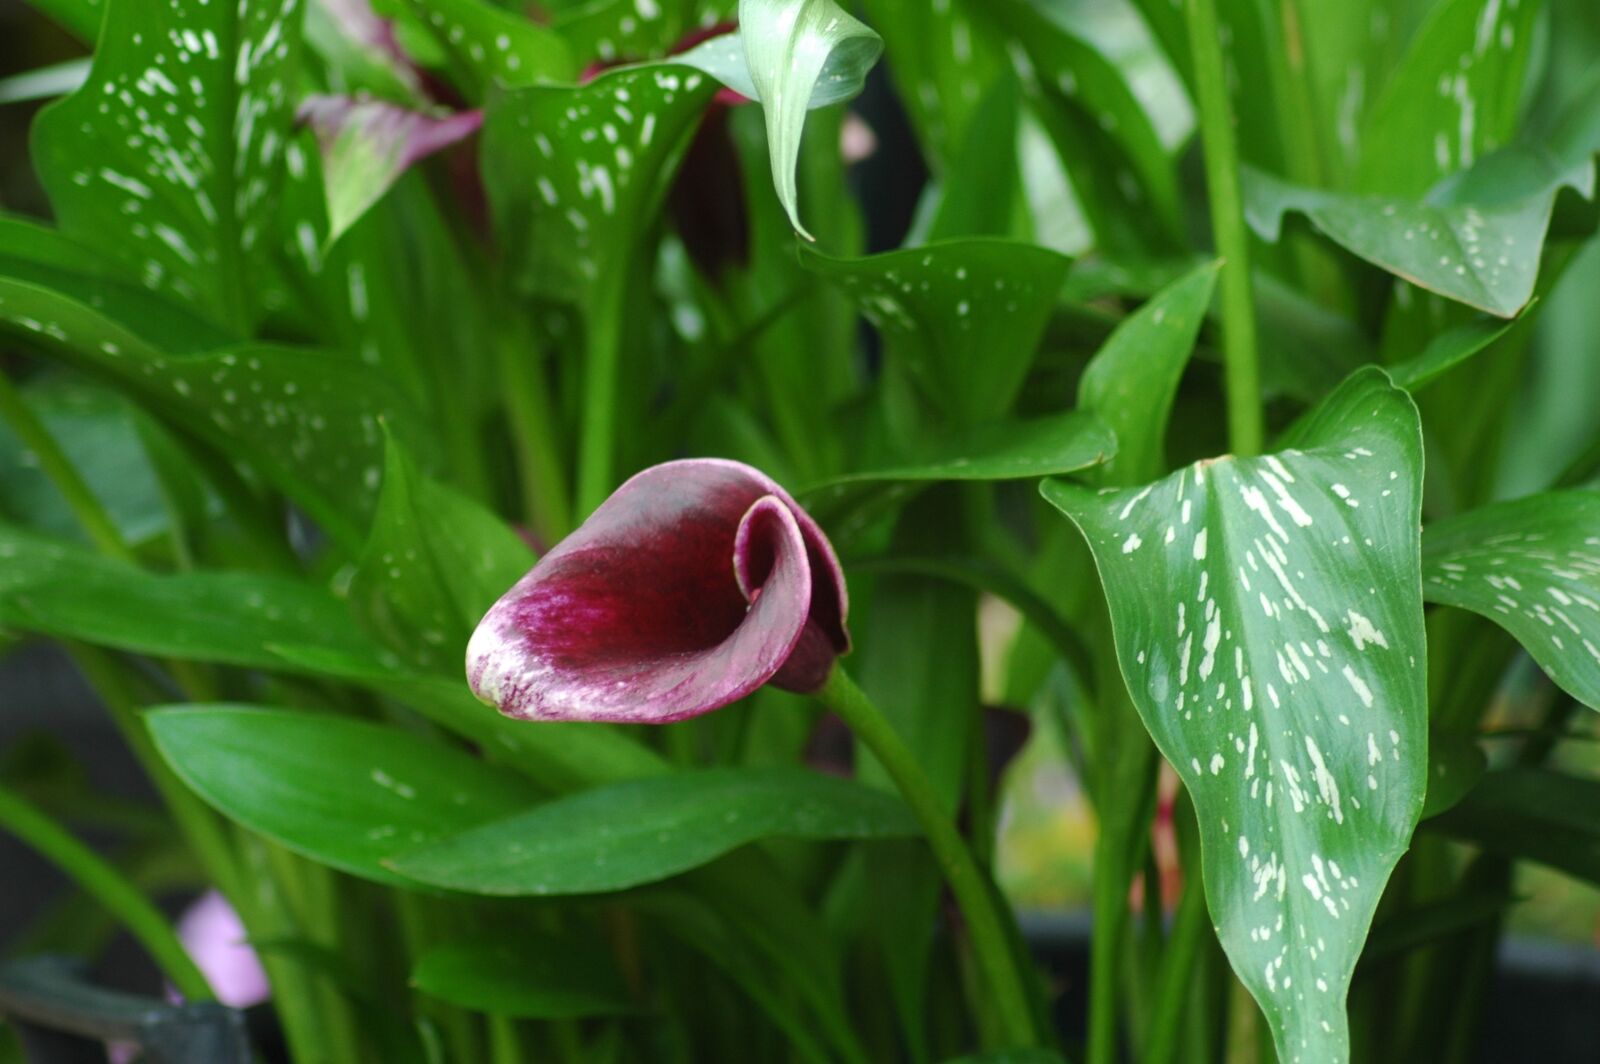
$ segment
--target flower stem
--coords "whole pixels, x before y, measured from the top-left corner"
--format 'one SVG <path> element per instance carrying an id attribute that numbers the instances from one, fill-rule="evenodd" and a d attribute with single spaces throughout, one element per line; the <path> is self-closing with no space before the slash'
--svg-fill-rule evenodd
<path id="1" fill-rule="evenodd" d="M 1022 976 L 992 889 L 914 755 L 882 714 L 841 668 L 836 667 L 816 697 L 841 718 L 878 759 L 921 824 L 927 840 L 964 915 L 976 957 L 995 999 L 1005 1037 L 1013 1049 L 1040 1044 Z"/>
<path id="2" fill-rule="evenodd" d="M 578 518 L 585 517 L 602 503 L 615 485 L 613 468 L 616 446 L 616 410 L 620 371 L 621 317 L 625 280 L 619 276 L 599 280 L 584 319 L 586 334 L 584 366 L 583 414 L 579 437 L 576 502 Z"/>
<path id="3" fill-rule="evenodd" d="M 1256 454 L 1263 448 L 1264 431 L 1260 397 L 1257 334 L 1252 291 L 1249 238 L 1243 215 L 1237 147 L 1220 43 L 1215 0 L 1183 0 L 1190 40 L 1214 241 L 1222 260 L 1220 288 L 1230 450 L 1241 457 Z"/>
<path id="4" fill-rule="evenodd" d="M 177 990 L 188 1000 L 207 1001 L 215 999 L 211 988 L 162 913 L 112 865 L 104 860 L 53 820 L 16 795 L 0 787 L 0 825 L 58 866 L 121 922 L 140 943 Z"/>

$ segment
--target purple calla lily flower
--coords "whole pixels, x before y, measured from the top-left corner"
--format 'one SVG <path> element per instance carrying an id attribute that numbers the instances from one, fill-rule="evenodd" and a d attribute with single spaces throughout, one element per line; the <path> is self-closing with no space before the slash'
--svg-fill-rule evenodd
<path id="1" fill-rule="evenodd" d="M 699 715 L 742 698 L 767 683 L 798 692 L 815 691 L 827 680 L 835 658 L 849 650 L 846 588 L 840 564 L 822 530 L 778 483 L 754 468 L 733 461 L 696 458 L 649 467 L 629 480 L 494 605 L 476 629 L 467 649 L 467 678 L 478 698 L 521 719 L 665 723 Z"/>

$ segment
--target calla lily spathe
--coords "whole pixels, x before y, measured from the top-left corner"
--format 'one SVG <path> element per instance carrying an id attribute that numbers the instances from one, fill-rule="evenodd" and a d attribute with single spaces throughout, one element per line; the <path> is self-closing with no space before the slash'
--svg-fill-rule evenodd
<path id="1" fill-rule="evenodd" d="M 742 698 L 768 682 L 790 691 L 813 692 L 826 682 L 836 657 L 849 651 L 846 586 L 836 555 L 821 529 L 782 487 L 755 468 L 723 459 L 692 459 L 656 465 L 632 477 L 495 604 L 480 623 L 467 647 L 467 675 L 475 695 L 510 716 L 530 720 L 665 723 L 699 715 Z"/>

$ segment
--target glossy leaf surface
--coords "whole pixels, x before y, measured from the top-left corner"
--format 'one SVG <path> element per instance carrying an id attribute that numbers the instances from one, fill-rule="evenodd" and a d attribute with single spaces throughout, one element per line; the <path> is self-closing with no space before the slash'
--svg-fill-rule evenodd
<path id="1" fill-rule="evenodd" d="M 1429 600 L 1479 613 L 1509 631 L 1558 685 L 1591 708 L 1600 709 L 1600 492 L 1571 491 L 1538 495 L 1500 503 L 1431 524 L 1423 537 L 1424 593 Z"/>
<path id="2" fill-rule="evenodd" d="M 146 286 L 194 303 L 221 323 L 250 321 L 254 302 L 252 257 L 265 241 L 282 154 L 292 125 L 292 89 L 300 44 L 301 0 L 264 0 L 254 3 L 147 3 L 143 0 L 107 0 L 104 27 L 87 83 L 38 119 L 32 141 L 38 169 L 61 228 L 133 267 Z"/>
<path id="3" fill-rule="evenodd" d="M 961 423 L 994 419 L 1009 408 L 1021 386 L 1068 269 L 1069 259 L 1045 248 L 1013 241 L 974 239 L 853 259 L 834 258 L 804 250 L 802 264 L 848 292 L 883 336 L 889 357 L 902 360 L 929 399 Z"/>
<path id="4" fill-rule="evenodd" d="M 412 885 L 382 863 L 390 856 L 502 816 L 533 801 L 537 792 L 526 780 L 452 748 L 392 728 L 326 715 L 234 706 L 155 709 L 145 719 L 166 763 L 202 798 L 231 819 L 307 857 L 355 875 L 393 885 Z"/>
<path id="5" fill-rule="evenodd" d="M 1145 725 L 1188 789 L 1199 817 L 1207 899 L 1224 948 L 1271 1024 L 1281 1060 L 1342 1061 L 1349 1055 L 1344 994 L 1384 882 L 1406 846 L 1423 804 L 1426 760 L 1425 657 L 1419 560 L 1421 437 L 1416 407 L 1377 370 L 1357 373 L 1324 402 L 1276 455 L 1203 461 L 1147 487 L 1099 494 L 1047 480 L 1044 494 L 1075 521 L 1090 545 L 1108 597 L 1119 665 Z"/>
<path id="6" fill-rule="evenodd" d="M 680 773 L 589 790 L 406 853 L 391 862 L 405 876 L 442 887 L 486 895 L 550 895 L 604 893 L 663 879 L 703 864 L 747 843 L 774 837 L 829 839 L 906 837 L 917 834 L 915 821 L 897 798 L 849 781 L 798 769 L 724 769 Z"/>

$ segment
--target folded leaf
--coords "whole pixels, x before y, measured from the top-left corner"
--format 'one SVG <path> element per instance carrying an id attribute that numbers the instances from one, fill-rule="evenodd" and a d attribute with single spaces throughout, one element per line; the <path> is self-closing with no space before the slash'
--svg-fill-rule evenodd
<path id="1" fill-rule="evenodd" d="M 1558 685 L 1583 703 L 1600 711 L 1600 492 L 1570 491 L 1537 495 L 1485 507 L 1429 525 L 1423 537 L 1424 594 L 1429 600 L 1479 613 L 1509 631 Z"/>
<path id="2" fill-rule="evenodd" d="M 773 176 L 778 195 L 796 231 L 808 240 L 814 239 L 800 222 L 795 172 L 806 114 L 819 92 L 831 102 L 858 94 L 883 48 L 881 37 L 830 0 L 740 0 L 739 20 L 752 87 L 765 113 Z"/>
<path id="3" fill-rule="evenodd" d="M 918 834 L 915 821 L 897 798 L 850 781 L 797 769 L 723 769 L 680 773 L 588 790 L 395 857 L 390 865 L 406 877 L 437 886 L 483 895 L 553 895 L 603 893 L 660 880 L 706 863 L 742 845 L 767 838 L 852 839 L 903 837 Z"/>
<path id="4" fill-rule="evenodd" d="M 236 822 L 313 860 L 388 885 L 415 886 L 382 864 L 388 857 L 506 815 L 532 802 L 537 792 L 527 780 L 442 744 L 393 728 L 326 715 L 237 706 L 219 705 L 155 709 L 145 719 L 161 755 L 178 775 L 209 804 Z"/>
<path id="5" fill-rule="evenodd" d="M 1427 760 L 1425 657 L 1420 570 L 1421 431 L 1415 405 L 1378 370 L 1359 371 L 1318 407 L 1278 454 L 1206 460 L 1146 487 L 1099 494 L 1050 480 L 1043 493 L 1077 523 L 1093 553 L 1109 602 L 1119 664 L 1144 723 L 1187 787 L 1199 816 L 1206 894 L 1225 952 L 1271 1024 L 1280 1058 L 1342 1062 L 1349 1056 L 1345 997 L 1354 965 L 1385 881 L 1408 842 L 1422 808 Z"/>

